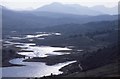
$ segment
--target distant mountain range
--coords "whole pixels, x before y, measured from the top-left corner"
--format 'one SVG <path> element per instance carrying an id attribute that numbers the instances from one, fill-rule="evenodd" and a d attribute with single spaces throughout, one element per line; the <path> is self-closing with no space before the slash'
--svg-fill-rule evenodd
<path id="1" fill-rule="evenodd" d="M 106 7 L 102 5 L 98 5 L 98 6 L 91 7 L 92 11 L 93 10 L 99 11 L 105 14 L 112 14 L 110 15 L 118 14 L 118 6 L 113 7 L 109 8 Z"/>
<path id="2" fill-rule="evenodd" d="M 20 29 L 24 28 L 22 29 L 27 28 L 40 28 L 52 26 L 56 25 L 67 24 L 75 23 L 76 24 L 81 24 L 90 22 L 103 21 L 109 21 L 116 20 L 118 16 L 116 15 L 105 15 L 93 16 L 83 15 L 85 16 L 80 15 L 66 14 L 59 13 L 49 12 L 45 12 L 39 11 L 41 12 L 31 11 L 14 11 L 4 8 L 2 10 L 2 16 L 3 20 L 2 18 L 3 26 L 5 28 L 12 29 L 16 28 Z"/>
<path id="3" fill-rule="evenodd" d="M 104 14 L 114 15 L 118 14 L 118 6 L 110 7 L 106 7 L 103 5 L 97 5 L 92 7 L 82 6 L 78 4 L 64 4 L 56 2 L 46 5 L 43 6 L 36 9 L 34 9 L 31 11 L 38 12 L 46 12 L 59 13 L 66 14 L 81 15 L 90 15 L 94 16 L 99 15 L 106 15 Z M 6 8 L 4 6 L 1 7 Z"/>
<path id="4" fill-rule="evenodd" d="M 53 3 L 48 5 L 47 5 L 37 9 L 30 11 L 14 11 L 7 8 L 3 6 L 2 7 L 2 17 L 3 29 L 8 30 L 6 29 L 11 30 L 9 29 L 13 30 L 20 29 L 18 30 L 23 29 L 36 29 L 40 28 L 56 26 L 57 28 L 57 25 L 70 24 L 84 24 L 89 22 L 106 21 L 110 21 L 117 20 L 118 16 L 119 15 L 111 15 L 96 11 L 88 8 L 89 7 L 85 7 L 78 5 L 72 5 L 68 4 L 66 5 L 58 3 Z M 94 8 L 96 7 L 91 7 Z M 87 11 L 89 12 L 84 12 Z M 78 9 L 75 9 L 76 8 Z"/>
<path id="5" fill-rule="evenodd" d="M 109 8 L 102 5 L 100 5 L 92 7 L 87 7 L 76 4 L 63 4 L 55 2 L 56 3 L 52 3 L 48 5 L 46 5 L 35 10 L 38 11 L 45 11 L 49 12 L 62 13 L 70 14 L 83 15 L 96 15 L 111 14 L 112 15 L 117 14 L 118 10 L 118 7 L 116 6 L 112 8 Z"/>

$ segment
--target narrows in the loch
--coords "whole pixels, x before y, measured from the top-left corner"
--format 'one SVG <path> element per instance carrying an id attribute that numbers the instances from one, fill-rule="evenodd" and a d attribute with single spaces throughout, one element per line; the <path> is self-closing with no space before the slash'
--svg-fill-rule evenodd
<path id="1" fill-rule="evenodd" d="M 19 37 L 11 37 L 12 41 L 13 39 L 12 43 L 11 41 L 5 41 L 6 44 L 9 45 L 7 44 L 12 45 L 16 45 L 14 46 L 21 49 L 21 51 L 15 52 L 21 55 L 23 55 L 26 57 L 22 58 L 16 58 L 9 61 L 12 64 L 24 65 L 25 66 L 20 66 L 6 67 L 2 68 L 2 72 L 3 70 L 2 75 L 5 77 L 38 77 L 47 76 L 51 74 L 51 73 L 54 74 L 61 74 L 62 72 L 58 70 L 61 68 L 69 64 L 76 62 L 77 61 L 69 61 L 61 63 L 60 63 L 53 65 L 50 66 L 45 64 L 47 63 L 43 62 L 24 62 L 24 60 L 29 59 L 35 57 L 46 57 L 51 55 L 55 55 L 58 56 L 56 55 L 71 54 L 67 52 L 62 53 L 64 52 L 54 52 L 57 51 L 72 50 L 72 49 L 65 47 L 59 47 L 43 46 L 38 46 L 34 43 L 27 43 L 13 42 L 13 41 L 19 39 L 17 38 L 22 39 L 37 38 L 43 36 L 47 36 L 47 37 L 51 35 L 61 35 L 60 33 L 56 33 L 42 34 L 43 33 L 36 35 L 25 35 L 27 36 L 23 38 Z"/>

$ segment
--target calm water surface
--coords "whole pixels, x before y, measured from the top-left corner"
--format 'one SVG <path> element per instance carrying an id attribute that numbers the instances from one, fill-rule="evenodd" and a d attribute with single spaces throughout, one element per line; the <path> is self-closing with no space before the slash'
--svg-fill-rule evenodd
<path id="1" fill-rule="evenodd" d="M 52 73 L 57 75 L 58 74 L 63 73 L 59 71 L 60 68 L 66 66 L 64 65 L 68 65 L 68 64 L 76 62 L 76 61 L 65 62 L 63 63 L 59 63 L 55 65 L 49 66 L 42 62 L 23 62 L 24 58 L 15 58 L 17 59 L 13 59 L 9 61 L 10 63 L 15 64 L 21 64 L 26 66 L 21 66 L 17 67 L 19 66 L 9 67 L 3 67 L 2 70 L 2 76 L 5 77 L 40 77 L 50 75 Z M 6 42 L 8 43 L 17 46 L 15 47 L 19 47 L 22 49 L 20 50 L 26 51 L 30 51 L 28 52 L 16 52 L 19 54 L 24 55 L 28 57 L 46 57 L 50 55 L 57 55 L 68 54 L 70 53 L 55 52 L 53 51 L 64 50 L 71 50 L 71 49 L 64 47 L 65 48 L 59 47 L 43 46 L 36 46 L 36 44 L 32 43 L 19 43 L 18 41 L 18 43 L 7 41 Z M 43 33 L 45 34 L 30 35 L 26 35 L 25 39 L 30 38 L 37 38 L 43 36 L 58 35 L 62 35 L 59 33 L 51 33 L 47 34 Z M 12 37 L 12 39 L 24 39 L 22 38 L 16 37 Z"/>

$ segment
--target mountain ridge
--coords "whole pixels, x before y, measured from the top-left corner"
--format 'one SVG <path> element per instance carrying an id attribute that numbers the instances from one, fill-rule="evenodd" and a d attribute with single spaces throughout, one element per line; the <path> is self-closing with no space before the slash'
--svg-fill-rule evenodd
<path id="1" fill-rule="evenodd" d="M 117 14 L 117 6 L 110 8 L 106 7 L 102 5 L 98 5 L 91 7 L 82 6 L 77 4 L 64 4 L 55 2 L 47 5 L 45 5 L 36 9 L 36 11 L 46 11 L 51 12 L 64 13 L 69 14 L 84 15 L 99 15 L 108 14 L 112 15 Z"/>
<path id="2" fill-rule="evenodd" d="M 48 12 L 61 13 L 67 14 L 82 15 L 88 15 L 92 16 L 99 15 L 109 14 L 110 15 L 114 15 L 118 14 L 118 6 L 111 7 L 107 7 L 103 5 L 97 5 L 90 7 L 84 6 L 77 4 L 64 4 L 57 2 L 53 2 L 53 3 L 42 6 L 35 9 L 29 10 L 22 10 L 25 11 L 33 11 L 37 12 L 42 11 Z M 5 6 L 1 5 L 0 6 L 2 6 L 2 8 L 5 8 Z"/>

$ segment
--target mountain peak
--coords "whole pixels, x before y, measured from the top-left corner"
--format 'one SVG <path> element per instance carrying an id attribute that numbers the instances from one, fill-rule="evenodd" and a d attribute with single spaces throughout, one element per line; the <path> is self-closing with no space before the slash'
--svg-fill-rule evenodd
<path id="1" fill-rule="evenodd" d="M 76 4 L 64 4 L 56 2 L 53 3 L 49 4 L 44 6 L 37 9 L 35 10 L 38 11 L 44 11 L 48 12 L 63 13 L 68 14 L 83 15 L 95 15 L 93 16 L 97 15 L 110 14 L 115 14 L 116 12 L 115 8 L 114 11 L 111 7 L 111 9 L 104 6 L 105 5 L 100 5 L 92 7 L 80 6 L 82 5 Z"/>
<path id="2" fill-rule="evenodd" d="M 56 2 L 49 4 L 44 6 L 37 9 L 37 11 L 44 11 L 49 12 L 62 13 L 69 14 L 82 15 L 100 15 L 101 13 L 102 12 L 92 10 L 87 7 L 78 5 L 79 4 L 74 5 L 76 4 L 63 4 Z"/>

